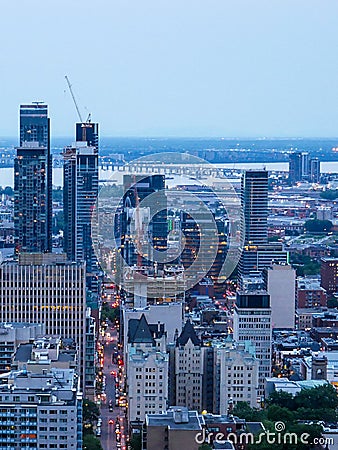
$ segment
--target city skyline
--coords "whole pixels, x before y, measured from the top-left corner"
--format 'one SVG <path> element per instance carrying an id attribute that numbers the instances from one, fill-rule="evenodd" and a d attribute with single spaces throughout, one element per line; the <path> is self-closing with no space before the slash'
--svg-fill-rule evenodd
<path id="1" fill-rule="evenodd" d="M 95 8 L 86 0 L 79 7 L 64 0 L 49 6 L 40 0 L 19 2 L 4 3 L 2 9 L 3 23 L 0 34 L 6 45 L 3 50 L 3 69 L 0 80 L 3 87 L 2 102 L 6 115 L 2 115 L 2 135 L 16 136 L 17 112 L 18 104 L 43 99 L 50 107 L 50 115 L 53 119 L 52 136 L 73 136 L 72 124 L 78 119 L 64 76 L 69 75 L 83 118 L 92 113 L 93 121 L 101 123 L 101 136 L 211 136 L 236 137 L 337 136 L 336 118 L 338 109 L 334 54 L 338 43 L 335 28 L 338 5 L 332 2 L 319 5 L 317 1 L 257 1 L 228 1 L 214 0 L 211 5 L 200 1 L 180 3 L 176 1 L 158 3 L 153 0 L 147 0 L 141 4 L 101 0 Z M 40 65 L 36 55 L 43 55 L 43 70 L 39 69 Z M 44 23 L 49 31 L 44 32 Z"/>

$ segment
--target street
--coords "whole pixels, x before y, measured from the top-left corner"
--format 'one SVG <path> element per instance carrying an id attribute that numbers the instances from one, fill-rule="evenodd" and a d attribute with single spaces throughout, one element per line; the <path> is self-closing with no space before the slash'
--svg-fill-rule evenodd
<path id="1" fill-rule="evenodd" d="M 106 397 L 104 401 L 102 401 L 101 408 L 101 414 L 102 422 L 101 435 L 100 439 L 103 450 L 126 450 L 125 435 L 126 426 L 124 412 L 121 408 L 115 405 L 116 394 L 115 381 L 115 375 L 110 373 L 113 372 L 118 374 L 118 366 L 112 363 L 112 356 L 114 347 L 116 347 L 118 342 L 116 330 L 112 328 L 111 333 L 112 338 L 111 341 L 104 344 L 104 363 L 103 372 L 106 379 L 106 387 L 105 391 Z M 118 422 L 120 441 L 115 440 L 117 435 L 115 429 L 117 420 Z M 113 411 L 109 411 L 109 403 L 111 400 L 113 407 Z M 112 419 L 115 423 L 108 423 Z"/>

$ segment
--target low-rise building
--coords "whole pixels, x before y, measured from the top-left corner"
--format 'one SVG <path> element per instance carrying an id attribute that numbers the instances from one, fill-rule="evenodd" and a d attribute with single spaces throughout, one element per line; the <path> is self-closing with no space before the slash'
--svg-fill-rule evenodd
<path id="1" fill-rule="evenodd" d="M 297 308 L 310 308 L 323 306 L 323 307 L 327 306 L 327 297 L 326 290 L 320 286 L 320 281 L 319 279 L 303 277 L 299 277 L 297 280 Z"/>
<path id="2" fill-rule="evenodd" d="M 82 395 L 78 389 L 78 377 L 73 369 L 64 369 L 52 368 L 43 372 L 33 373 L 22 370 L 17 372 L 13 371 L 9 373 L 7 377 L 0 386 L 0 448 L 11 450 L 19 448 L 58 449 L 82 449 Z"/>
<path id="3" fill-rule="evenodd" d="M 162 414 L 147 414 L 145 420 L 145 426 L 143 432 L 143 441 L 146 446 L 147 450 L 157 450 L 161 449 L 176 450 L 181 449 L 198 450 L 201 444 L 196 438 L 198 434 L 201 434 L 204 424 L 203 416 L 199 415 L 197 411 L 190 411 L 186 408 L 180 407 L 172 407 Z"/>

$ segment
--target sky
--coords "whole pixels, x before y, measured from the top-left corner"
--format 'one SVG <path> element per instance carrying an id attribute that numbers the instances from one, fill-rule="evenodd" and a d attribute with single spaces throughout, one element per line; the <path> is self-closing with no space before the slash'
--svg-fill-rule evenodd
<path id="1" fill-rule="evenodd" d="M 93 121 L 99 121 L 101 136 L 126 136 L 253 137 L 338 137 L 338 34 L 337 30 L 338 0 L 79 0 L 0 0 L 0 87 L 1 91 L 0 136 L 17 136 L 19 103 L 42 100 L 48 103 L 54 137 L 74 135 L 74 124 L 78 119 L 64 76 L 69 75 L 82 115 L 86 118 L 90 111 Z"/>

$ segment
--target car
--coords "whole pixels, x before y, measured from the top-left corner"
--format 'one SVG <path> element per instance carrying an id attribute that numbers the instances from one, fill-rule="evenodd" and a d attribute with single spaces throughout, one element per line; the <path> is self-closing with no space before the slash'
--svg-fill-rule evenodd
<path id="1" fill-rule="evenodd" d="M 97 427 L 96 432 L 96 436 L 101 436 L 101 428 L 99 427 Z"/>
<path id="2" fill-rule="evenodd" d="M 108 420 L 110 421 L 107 423 L 111 424 L 114 424 L 114 420 L 112 418 Z"/>

